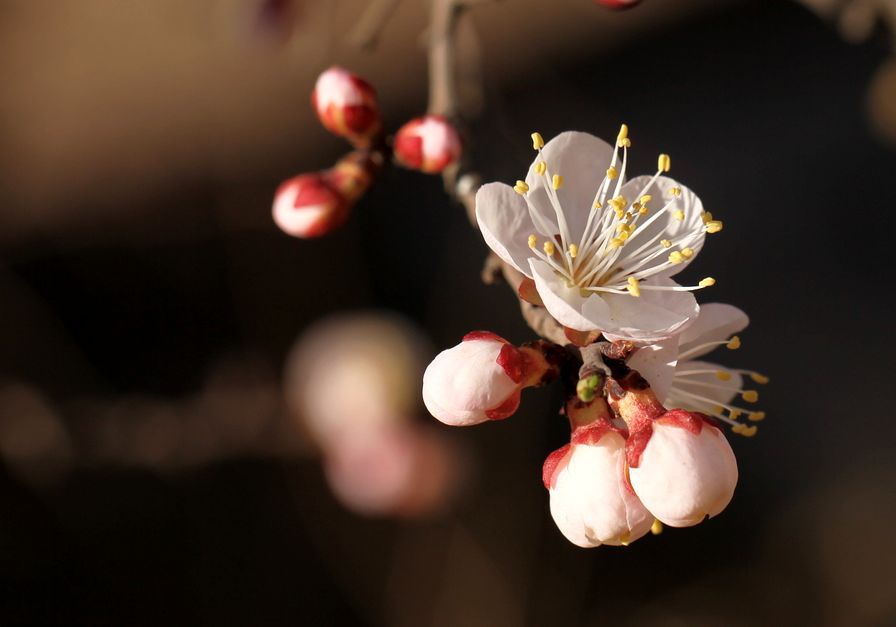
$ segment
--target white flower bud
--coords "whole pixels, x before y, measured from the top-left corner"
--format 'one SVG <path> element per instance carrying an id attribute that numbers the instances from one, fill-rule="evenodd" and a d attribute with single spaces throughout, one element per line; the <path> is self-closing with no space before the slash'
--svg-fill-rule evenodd
<path id="1" fill-rule="evenodd" d="M 395 135 L 394 146 L 394 154 L 397 161 L 405 167 L 431 174 L 438 174 L 460 158 L 462 150 L 461 139 L 456 129 L 446 120 L 440 116 L 428 115 L 410 121 L 401 127 Z"/>
<path id="2" fill-rule="evenodd" d="M 606 423 L 577 431 L 570 445 L 557 451 L 546 460 L 543 479 L 550 494 L 550 510 L 556 525 L 567 539 L 574 544 L 587 548 L 602 545 L 625 545 L 643 536 L 650 530 L 654 517 L 643 505 L 627 483 L 625 475 L 625 439 Z"/>
<path id="3" fill-rule="evenodd" d="M 430 413 L 443 423 L 454 426 L 466 426 L 508 417 L 515 412 L 518 406 L 527 360 L 520 350 L 495 334 L 484 332 L 475 332 L 467 335 L 461 343 L 440 353 L 428 366 L 423 376 L 423 400 Z"/>
<path id="4" fill-rule="evenodd" d="M 707 516 L 715 516 L 727 506 L 733 496 L 738 476 L 737 464 L 733 451 L 722 433 L 699 416 L 682 410 L 672 410 L 654 421 L 645 430 L 650 429 L 649 438 L 630 437 L 628 457 L 630 466 L 629 473 L 631 484 L 641 501 L 654 516 L 663 523 L 673 527 L 686 527 L 698 524 Z M 634 442 L 643 450 L 631 450 Z"/>

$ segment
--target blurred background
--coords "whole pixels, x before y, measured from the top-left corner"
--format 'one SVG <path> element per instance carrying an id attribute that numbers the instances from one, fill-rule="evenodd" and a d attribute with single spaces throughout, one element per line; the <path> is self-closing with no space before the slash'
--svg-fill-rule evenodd
<path id="1" fill-rule="evenodd" d="M 407 384 L 433 355 L 474 329 L 490 329 L 517 343 L 532 339 L 510 290 L 478 280 L 487 248 L 435 177 L 387 168 L 342 230 L 322 240 L 298 241 L 277 230 L 269 211 L 276 184 L 295 173 L 329 167 L 347 146 L 318 125 L 308 100 L 316 75 L 338 62 L 376 84 L 388 129 L 426 110 L 426 2 L 399 1 L 370 51 L 358 47 L 363 0 L 0 0 L 0 624 L 109 625 L 756 625 L 895 625 L 896 621 L 894 416 L 886 390 L 892 381 L 896 310 L 888 265 L 894 214 L 888 185 L 896 164 L 896 86 L 888 1 L 646 1 L 629 12 L 611 12 L 589 0 L 507 0 L 477 6 L 461 32 L 460 73 L 486 87 L 464 95 L 474 163 L 486 180 L 515 181 L 532 158 L 527 134 L 579 129 L 610 138 L 623 120 L 631 127 L 633 173 L 649 171 L 659 151 L 670 152 L 676 173 L 726 225 L 689 272 L 719 280 L 702 299 L 731 302 L 752 316 L 742 347 L 727 363 L 771 375 L 760 403 L 769 416 L 754 439 L 732 438 L 742 473 L 735 499 L 723 515 L 688 531 L 671 529 L 625 548 L 577 549 L 553 525 L 540 475 L 543 458 L 569 436 L 556 388 L 528 391 L 512 420 L 454 431 L 425 415 L 414 386 L 386 393 L 376 437 L 352 440 L 365 462 L 327 448 L 330 422 L 310 422 L 298 394 L 309 375 L 308 346 L 341 319 L 389 326 L 371 353 Z"/>

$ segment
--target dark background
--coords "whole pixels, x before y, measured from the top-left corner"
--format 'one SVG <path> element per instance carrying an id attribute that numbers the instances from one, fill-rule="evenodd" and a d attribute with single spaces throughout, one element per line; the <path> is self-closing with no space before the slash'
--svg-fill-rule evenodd
<path id="1" fill-rule="evenodd" d="M 287 158 L 287 150 L 238 179 L 198 175 L 95 204 L 96 193 L 72 193 L 36 228 L 11 226 L 0 248 L 0 373 L 4 382 L 27 385 L 61 420 L 71 444 L 65 466 L 53 473 L 23 474 L 9 462 L 0 472 L 0 624 L 617 625 L 896 625 L 893 424 L 891 409 L 894 302 L 889 263 L 892 255 L 894 147 L 873 135 L 866 114 L 866 89 L 888 54 L 883 35 L 859 46 L 842 42 L 834 29 L 795 3 L 743 2 L 657 28 L 599 54 L 544 51 L 525 79 L 508 86 L 486 74 L 488 107 L 472 129 L 474 160 L 486 180 L 514 181 L 529 163 L 528 133 L 579 129 L 610 138 L 623 120 L 633 135 L 632 173 L 649 171 L 659 150 L 671 152 L 674 171 L 725 224 L 689 273 L 718 279 L 701 300 L 731 302 L 751 314 L 742 350 L 719 358 L 771 375 L 760 402 L 768 417 L 753 440 L 732 436 L 741 476 L 735 499 L 723 515 L 690 530 L 670 530 L 623 548 L 577 549 L 553 527 L 540 477 L 541 462 L 567 435 L 554 390 L 529 391 L 513 420 L 451 433 L 476 462 L 472 482 L 447 513 L 420 521 L 357 518 L 335 503 L 307 446 L 234 448 L 179 464 L 133 463 L 104 453 L 92 433 L 100 412 L 140 399 L 183 407 L 223 359 L 240 373 L 238 381 L 274 386 L 264 411 L 278 415 L 276 383 L 286 353 L 302 328 L 333 311 L 372 307 L 398 310 L 419 323 L 439 349 L 452 345 L 467 331 L 485 327 L 518 342 L 531 339 L 509 290 L 477 280 L 486 247 L 435 178 L 388 168 L 342 231 L 317 242 L 284 237 L 268 219 L 271 195 L 280 178 L 332 162 L 341 145 L 323 135 L 312 157 Z M 40 202 L 15 194 L 15 170 L 6 168 L 3 212 L 40 213 Z M 386 111 L 392 128 L 419 110 L 413 98 Z"/>

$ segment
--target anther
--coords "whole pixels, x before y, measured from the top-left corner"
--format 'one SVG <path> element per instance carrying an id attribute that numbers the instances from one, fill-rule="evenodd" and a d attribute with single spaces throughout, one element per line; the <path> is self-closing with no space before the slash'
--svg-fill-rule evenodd
<path id="1" fill-rule="evenodd" d="M 599 209 L 602 208 L 602 204 L 599 199 L 594 202 L 594 207 L 595 209 Z"/>
<path id="2" fill-rule="evenodd" d="M 640 198 L 640 201 L 642 205 L 646 205 L 648 203 L 652 200 L 652 196 L 650 195 L 645 195 Z"/>
<path id="3" fill-rule="evenodd" d="M 635 278 L 630 276 L 627 280 L 628 285 L 627 289 L 630 294 L 635 297 L 640 297 L 640 292 L 639 281 Z"/>
<path id="4" fill-rule="evenodd" d="M 552 186 L 554 190 L 559 189 L 562 185 L 563 181 L 563 177 L 558 174 L 554 174 L 552 180 Z"/>
<path id="5" fill-rule="evenodd" d="M 540 176 L 545 174 L 546 168 L 546 164 L 544 161 L 540 161 L 535 165 L 535 169 L 536 173 Z"/>
<path id="6" fill-rule="evenodd" d="M 617 179 L 618 173 L 615 167 L 612 166 L 607 169 L 606 174 L 607 178 L 611 180 Z"/>
<path id="7" fill-rule="evenodd" d="M 578 253 L 578 245 L 574 244 L 570 244 L 569 247 L 569 253 L 571 258 L 576 258 Z"/>
<path id="8" fill-rule="evenodd" d="M 531 233 L 528 237 L 528 245 L 531 249 L 535 249 L 537 246 L 537 239 L 536 235 L 532 234 Z"/>
<path id="9" fill-rule="evenodd" d="M 663 153 L 659 155 L 658 160 L 658 170 L 664 172 L 668 172 L 671 166 L 671 162 L 670 158 L 668 154 Z"/>
<path id="10" fill-rule="evenodd" d="M 751 412 L 748 414 L 748 418 L 750 421 L 757 422 L 763 420 L 766 416 L 765 412 L 758 411 L 756 412 Z"/>
<path id="11" fill-rule="evenodd" d="M 734 350 L 739 349 L 741 345 L 740 337 L 736 335 L 731 337 L 726 346 L 730 350 Z"/>
<path id="12" fill-rule="evenodd" d="M 749 374 L 751 380 L 759 384 L 763 384 L 763 385 L 768 383 L 770 379 L 766 376 L 759 373 L 754 372 Z"/>
<path id="13" fill-rule="evenodd" d="M 680 209 L 675 211 L 674 211 L 672 215 L 677 221 L 683 221 L 685 217 L 684 211 Z"/>
<path id="14" fill-rule="evenodd" d="M 706 231 L 711 234 L 720 232 L 723 228 L 723 222 L 718 220 L 711 220 L 705 223 L 706 227 Z"/>
<path id="15" fill-rule="evenodd" d="M 731 380 L 731 374 L 726 371 L 720 370 L 715 373 L 716 378 L 720 380 L 721 381 L 727 381 Z"/>
<path id="16" fill-rule="evenodd" d="M 665 248 L 670 248 L 672 245 L 671 241 L 667 239 L 660 240 L 660 244 Z"/>
<path id="17" fill-rule="evenodd" d="M 706 224 L 713 220 L 713 216 L 711 212 L 705 211 L 701 213 L 701 218 L 704 224 Z"/>
<path id="18" fill-rule="evenodd" d="M 525 183 L 526 182 L 518 179 L 513 189 L 518 193 L 522 195 L 529 191 L 529 186 Z"/>
<path id="19" fill-rule="evenodd" d="M 683 262 L 684 258 L 681 253 L 677 251 L 672 251 L 668 257 L 668 261 L 673 264 L 679 264 Z"/>
<path id="20" fill-rule="evenodd" d="M 681 188 L 677 187 L 674 187 L 669 190 L 670 194 L 674 197 L 680 197 L 681 195 Z"/>
<path id="21" fill-rule="evenodd" d="M 758 401 L 758 392 L 754 390 L 746 390 L 741 393 L 741 397 L 742 397 L 744 401 L 748 402 L 753 403 Z"/>
<path id="22" fill-rule="evenodd" d="M 638 213 L 641 215 L 646 215 L 649 211 L 649 209 L 644 205 L 643 205 L 638 208 Z"/>
<path id="23" fill-rule="evenodd" d="M 624 243 L 625 242 L 621 239 L 617 238 L 612 238 L 609 242 L 609 246 L 611 249 L 620 248 Z"/>
<path id="24" fill-rule="evenodd" d="M 538 150 L 544 147 L 544 142 L 543 138 L 540 133 L 535 132 L 531 134 L 533 145 L 533 149 Z"/>
<path id="25" fill-rule="evenodd" d="M 628 137 L 628 129 L 627 125 L 623 123 L 620 127 L 617 137 L 617 146 L 622 147 L 624 142 Z"/>
<path id="26" fill-rule="evenodd" d="M 688 247 L 689 248 L 683 248 L 681 251 L 682 256 L 689 259 L 690 258 L 694 255 L 694 253 L 693 249 Z"/>
<path id="27" fill-rule="evenodd" d="M 657 519 L 655 519 L 651 526 L 650 530 L 652 535 L 658 535 L 662 533 L 663 529 L 663 524 Z"/>
<path id="28" fill-rule="evenodd" d="M 714 278 L 710 277 L 707 277 L 698 282 L 699 287 L 703 288 L 708 287 L 715 285 L 716 282 Z"/>
<path id="29" fill-rule="evenodd" d="M 555 247 L 553 243 L 549 241 L 546 241 L 543 246 L 543 249 L 546 255 L 550 256 L 554 255 L 555 251 Z"/>

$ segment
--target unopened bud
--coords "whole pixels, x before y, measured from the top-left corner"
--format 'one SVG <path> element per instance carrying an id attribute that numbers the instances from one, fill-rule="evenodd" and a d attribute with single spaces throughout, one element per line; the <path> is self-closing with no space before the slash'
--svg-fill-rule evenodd
<path id="1" fill-rule="evenodd" d="M 297 176 L 282 183 L 276 192 L 273 207 L 273 217 L 276 224 L 286 233 L 295 237 L 304 238 L 320 237 L 329 233 L 343 224 L 348 216 L 349 203 L 345 196 L 331 184 L 326 173 L 306 173 Z"/>
<path id="2" fill-rule="evenodd" d="M 356 146 L 363 147 L 369 146 L 372 140 L 381 129 L 381 117 L 374 88 L 362 78 L 340 67 L 334 66 L 322 73 L 318 78 L 312 93 L 312 102 L 319 119 L 325 128 L 336 135 L 346 138 Z"/>
<path id="3" fill-rule="evenodd" d="M 429 115 L 409 121 L 401 127 L 395 135 L 394 146 L 395 160 L 404 167 L 432 174 L 438 174 L 460 158 L 462 150 L 460 137 L 456 129 L 441 116 Z"/>

